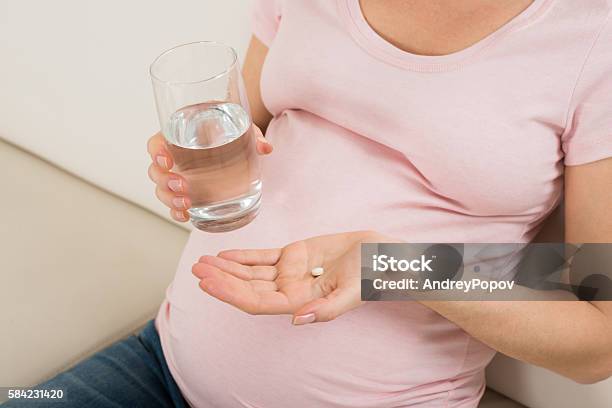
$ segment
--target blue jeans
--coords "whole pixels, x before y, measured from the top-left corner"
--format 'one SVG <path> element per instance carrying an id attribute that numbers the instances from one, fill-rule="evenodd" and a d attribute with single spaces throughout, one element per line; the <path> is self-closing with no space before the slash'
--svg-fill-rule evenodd
<path id="1" fill-rule="evenodd" d="M 1 408 L 26 407 L 93 408 L 140 408 L 184 408 L 188 407 L 169 371 L 162 352 L 159 336 L 151 320 L 141 332 L 116 343 L 80 363 L 71 369 L 58 375 L 50 380 L 32 388 L 41 389 L 60 389 L 64 391 L 64 399 L 60 401 L 15 399 L 2 404 Z"/>

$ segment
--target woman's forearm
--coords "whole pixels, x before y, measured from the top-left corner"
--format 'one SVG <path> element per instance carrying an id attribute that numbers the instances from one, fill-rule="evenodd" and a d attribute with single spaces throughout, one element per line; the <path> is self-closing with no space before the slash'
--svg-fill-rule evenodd
<path id="1" fill-rule="evenodd" d="M 578 301 L 434 301 L 422 301 L 422 303 L 459 326 L 475 338 L 502 353 L 517 359 L 547 368 L 581 383 L 593 383 L 604 379 L 612 375 L 612 325 L 609 317 L 601 310 L 588 302 Z"/>

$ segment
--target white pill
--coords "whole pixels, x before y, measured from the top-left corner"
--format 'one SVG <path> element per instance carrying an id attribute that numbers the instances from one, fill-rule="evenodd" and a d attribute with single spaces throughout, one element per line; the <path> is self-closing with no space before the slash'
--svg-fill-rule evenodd
<path id="1" fill-rule="evenodd" d="M 311 270 L 311 272 L 312 276 L 317 277 L 323 274 L 324 272 L 324 268 L 322 267 L 316 267 Z"/>

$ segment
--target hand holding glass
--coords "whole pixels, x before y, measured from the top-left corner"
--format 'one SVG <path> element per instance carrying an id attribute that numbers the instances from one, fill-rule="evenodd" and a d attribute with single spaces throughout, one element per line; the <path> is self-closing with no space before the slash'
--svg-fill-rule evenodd
<path id="1" fill-rule="evenodd" d="M 231 47 L 215 42 L 196 42 L 175 47 L 161 54 L 151 65 L 150 70 L 161 129 L 174 163 L 173 170 L 185 179 L 189 187 L 189 197 L 192 204 L 189 211 L 191 222 L 199 229 L 210 232 L 222 232 L 237 229 L 251 222 L 257 214 L 261 199 L 261 186 L 259 160 L 256 148 L 256 137 L 253 128 L 236 52 Z"/>

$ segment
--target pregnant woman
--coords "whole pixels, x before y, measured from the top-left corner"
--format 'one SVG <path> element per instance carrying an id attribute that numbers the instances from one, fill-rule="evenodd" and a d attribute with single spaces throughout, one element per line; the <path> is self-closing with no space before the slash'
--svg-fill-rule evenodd
<path id="1" fill-rule="evenodd" d="M 76 395 L 87 395 L 85 407 L 148 406 L 237 407 L 476 407 L 484 389 L 484 369 L 496 351 L 547 368 L 581 383 L 593 383 L 612 375 L 612 302 L 364 302 L 359 301 L 359 243 L 386 241 L 431 242 L 530 242 L 565 196 L 565 239 L 570 242 L 612 242 L 612 42 L 611 1 L 513 0 L 334 0 L 288 1 L 262 0 L 254 4 L 254 30 L 243 69 L 254 123 L 266 135 L 259 138 L 258 151 L 265 154 L 263 204 L 259 216 L 245 228 L 220 235 L 193 231 L 157 317 L 140 336 L 125 340 L 51 381 Z M 148 142 L 153 162 L 148 173 L 157 185 L 157 197 L 170 207 L 174 219 L 186 222 L 190 185 L 169 170 L 173 164 L 160 134 Z M 310 273 L 311 266 L 325 264 L 325 273 L 316 280 Z"/>
<path id="2" fill-rule="evenodd" d="M 571 2 L 543 0 L 466 1 L 396 0 L 262 1 L 255 5 L 254 33 L 243 69 L 254 121 L 275 151 L 264 159 L 264 202 L 257 220 L 241 230 L 217 236 L 193 231 L 156 321 L 167 364 L 184 397 L 194 406 L 245 407 L 475 407 L 484 389 L 483 371 L 496 351 L 555 371 L 580 382 L 594 382 L 612 374 L 612 304 L 600 302 L 376 302 L 361 304 L 359 297 L 359 243 L 392 240 L 419 242 L 529 242 L 559 203 L 565 184 L 566 238 L 572 242 L 612 242 L 612 94 L 612 23 L 608 22 L 610 1 Z M 158 197 L 170 206 L 175 219 L 187 220 L 188 187 L 177 175 L 166 172 L 171 163 L 158 135 L 151 142 L 150 152 L 156 161 L 150 172 L 158 187 Z M 314 281 L 309 269 L 323 261 L 326 265 L 324 276 Z M 201 256 L 233 248 L 282 248 L 257 251 L 226 251 L 217 256 Z M 261 141 L 260 152 L 271 148 Z"/>

